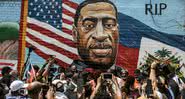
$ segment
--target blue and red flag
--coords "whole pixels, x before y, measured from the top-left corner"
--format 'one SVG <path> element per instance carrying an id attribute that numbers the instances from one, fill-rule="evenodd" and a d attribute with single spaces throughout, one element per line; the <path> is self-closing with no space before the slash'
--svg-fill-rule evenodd
<path id="1" fill-rule="evenodd" d="M 134 68 L 137 68 L 137 66 L 139 58 L 139 52 L 141 48 L 141 44 L 142 38 L 146 38 L 154 40 L 165 44 L 176 48 L 180 50 L 185 51 L 185 35 L 177 35 L 164 33 L 156 30 L 150 27 L 134 18 L 121 13 L 119 13 L 119 18 L 120 34 L 120 38 L 119 51 L 117 59 L 117 64 L 126 68 L 127 68 L 130 73 L 133 74 L 134 70 Z M 152 45 L 147 45 L 142 47 L 146 47 L 150 48 L 154 46 Z M 158 46 L 158 49 L 161 49 L 162 46 Z M 174 50 L 173 48 L 172 50 Z"/>

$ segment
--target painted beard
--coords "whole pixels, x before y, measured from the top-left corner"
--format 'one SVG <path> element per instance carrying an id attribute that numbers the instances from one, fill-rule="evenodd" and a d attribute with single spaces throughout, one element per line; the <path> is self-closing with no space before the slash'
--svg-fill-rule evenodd
<path id="1" fill-rule="evenodd" d="M 112 44 L 107 42 L 95 42 L 97 43 L 90 44 L 89 47 L 85 48 L 78 48 L 79 53 L 82 59 L 84 60 L 85 64 L 86 64 L 91 67 L 97 69 L 108 69 L 114 64 L 116 51 L 114 50 L 117 48 L 113 48 Z"/>

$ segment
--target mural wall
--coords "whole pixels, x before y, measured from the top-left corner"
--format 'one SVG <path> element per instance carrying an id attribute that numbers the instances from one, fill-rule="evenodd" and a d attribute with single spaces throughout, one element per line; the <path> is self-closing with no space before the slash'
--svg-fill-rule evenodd
<path id="1" fill-rule="evenodd" d="M 179 66 L 185 62 L 185 32 L 184 24 L 185 24 L 185 0 L 111 0 L 117 9 L 117 17 L 115 8 L 105 3 L 103 7 L 99 5 L 88 5 L 87 8 L 81 9 L 84 12 L 76 12 L 78 5 L 84 0 L 26 0 L 22 2 L 22 9 L 20 11 L 21 5 L 20 1 L 15 1 L 18 2 L 19 6 L 14 8 L 17 8 L 17 11 L 12 11 L 13 13 L 7 12 L 15 9 L 0 11 L 1 13 L 0 19 L 3 19 L 4 21 L 5 15 L 11 15 L 11 14 L 21 12 L 21 16 L 17 15 L 14 17 L 18 24 L 20 18 L 19 55 L 18 58 L 16 55 L 11 56 L 20 60 L 18 65 L 20 71 L 28 59 L 28 55 L 32 64 L 36 64 L 42 66 L 45 62 L 45 60 L 52 56 L 54 56 L 57 62 L 56 64 L 63 67 L 68 67 L 70 64 L 83 65 L 83 67 L 91 67 L 96 69 L 107 69 L 115 65 L 123 67 L 129 71 L 130 74 L 133 74 L 135 68 L 140 68 L 142 66 L 150 63 L 147 62 L 152 60 L 151 56 L 157 58 L 157 60 L 171 60 L 174 66 L 176 62 Z M 92 15 L 89 15 L 85 11 L 98 10 L 91 13 Z M 12 19 L 10 18 L 5 21 L 11 21 Z M 75 14 L 80 17 L 75 17 Z M 104 14 L 106 14 L 106 17 L 103 17 Z M 78 22 L 74 25 L 74 22 Z M 148 60 L 148 56 L 151 60 Z M 76 19 L 77 21 L 73 20 Z"/>
<path id="2" fill-rule="evenodd" d="M 19 1 L 12 1 L 2 0 L 4 1 L 0 1 L 0 68 L 6 67 L 4 66 L 10 66 L 14 68 L 12 69 L 16 69 L 17 68 L 18 52 L 18 48 L 19 30 L 19 24 L 20 16 L 21 6 L 21 2 Z M 0 75 L 1 77 L 1 72 Z M 3 69 L 0 69 L 1 70 Z"/>

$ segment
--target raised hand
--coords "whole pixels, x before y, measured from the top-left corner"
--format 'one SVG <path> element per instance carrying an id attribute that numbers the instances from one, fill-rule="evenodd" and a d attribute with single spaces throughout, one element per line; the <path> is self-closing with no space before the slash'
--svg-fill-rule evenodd
<path id="1" fill-rule="evenodd" d="M 158 63 L 159 65 L 159 61 L 154 61 L 151 65 L 151 69 L 156 69 L 157 65 Z"/>

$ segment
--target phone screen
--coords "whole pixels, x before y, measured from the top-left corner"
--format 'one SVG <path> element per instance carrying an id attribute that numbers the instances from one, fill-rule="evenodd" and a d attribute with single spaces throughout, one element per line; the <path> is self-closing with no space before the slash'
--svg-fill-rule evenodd
<path id="1" fill-rule="evenodd" d="M 110 73 L 105 73 L 104 75 L 103 73 L 103 78 L 106 79 L 112 79 L 112 74 Z"/>

